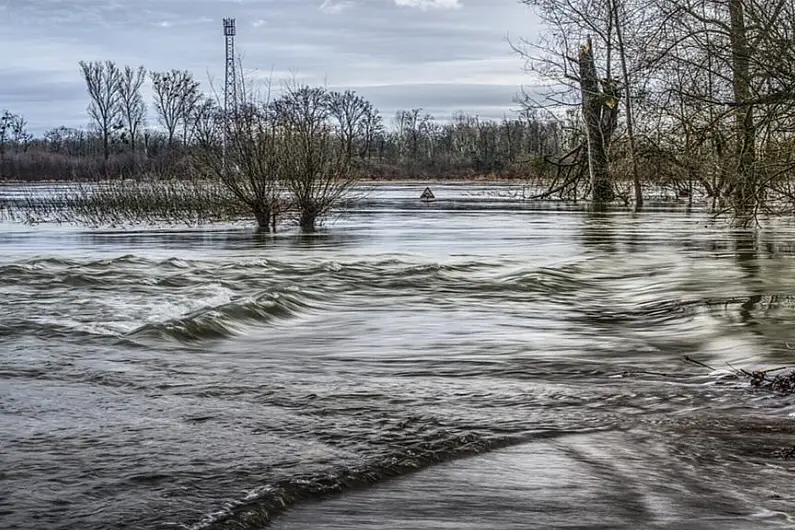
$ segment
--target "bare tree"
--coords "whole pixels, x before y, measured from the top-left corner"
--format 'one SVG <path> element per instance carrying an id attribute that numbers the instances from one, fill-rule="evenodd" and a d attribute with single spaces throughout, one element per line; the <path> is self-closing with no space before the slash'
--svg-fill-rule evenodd
<path id="1" fill-rule="evenodd" d="M 160 122 L 166 129 L 168 146 L 172 147 L 177 127 L 180 123 L 188 124 L 193 107 L 199 100 L 199 82 L 195 80 L 190 72 L 185 70 L 172 70 L 168 72 L 151 72 L 150 76 L 153 84 L 155 108 Z"/>
<path id="2" fill-rule="evenodd" d="M 372 105 L 353 91 L 348 90 L 342 93 L 332 91 L 329 95 L 329 106 L 331 116 L 336 120 L 345 152 L 349 159 L 354 159 L 354 143 L 357 137 L 373 124 L 368 123 L 368 119 L 372 114 Z"/>
<path id="3" fill-rule="evenodd" d="M 11 135 L 12 125 L 15 118 L 15 115 L 8 110 L 6 108 L 0 116 L 0 178 L 3 178 L 2 170 L 4 165 L 3 162 L 5 160 L 6 150 L 7 146 L 11 139 Z"/>
<path id="4" fill-rule="evenodd" d="M 649 77 L 656 98 L 652 100 L 668 134 L 660 138 L 655 149 L 679 168 L 691 182 L 696 181 L 740 222 L 751 222 L 759 210 L 777 211 L 782 200 L 792 203 L 795 197 L 784 181 L 793 176 L 791 134 L 795 120 L 795 58 L 791 44 L 795 28 L 795 8 L 789 0 L 728 0 L 721 2 L 698 2 L 694 0 L 655 0 L 648 3 L 649 10 L 658 12 L 661 38 L 651 46 Z"/>
<path id="5" fill-rule="evenodd" d="M 113 132 L 119 125 L 121 114 L 119 87 L 120 72 L 116 64 L 111 61 L 102 61 L 88 62 L 80 61 L 79 63 L 91 101 L 87 111 L 97 127 L 102 139 L 104 160 L 108 160 L 110 153 L 110 139 Z"/>
<path id="6" fill-rule="evenodd" d="M 582 114 L 580 143 L 571 146 L 571 150 L 553 159 L 545 156 L 544 161 L 562 169 L 561 160 L 567 160 L 565 170 L 578 168 L 569 177 L 572 182 L 556 190 L 577 189 L 576 183 L 583 180 L 583 168 L 590 176 L 588 188 L 593 201 L 600 202 L 611 199 L 623 176 L 631 176 L 636 209 L 643 205 L 641 166 L 638 161 L 637 103 L 649 93 L 649 79 L 655 79 L 649 72 L 654 62 L 650 55 L 651 42 L 663 46 L 669 43 L 662 34 L 665 17 L 655 5 L 665 3 L 661 0 L 520 0 L 534 8 L 548 27 L 537 43 L 524 42 L 514 47 L 526 60 L 528 70 L 546 80 L 541 94 L 528 94 L 524 102 L 527 107 L 545 111 L 557 119 L 562 119 L 566 108 L 580 107 Z M 629 202 L 629 195 L 620 196 Z M 647 128 L 653 135 L 653 126 Z"/>
<path id="7" fill-rule="evenodd" d="M 146 117 L 146 105 L 141 94 L 141 88 L 146 78 L 146 70 L 142 65 L 135 69 L 129 66 L 125 66 L 124 70 L 120 74 L 118 84 L 118 89 L 121 111 L 121 115 L 129 135 L 130 152 L 135 153 L 141 127 L 144 125 Z"/>
<path id="8" fill-rule="evenodd" d="M 304 232 L 314 232 L 319 220 L 343 201 L 357 179 L 345 148 L 329 122 L 331 111 L 331 99 L 326 89 L 303 86 L 289 86 L 281 97 L 274 101 L 270 106 L 278 126 L 278 136 L 282 144 L 280 168 L 298 215 L 299 225 Z"/>
<path id="9" fill-rule="evenodd" d="M 361 126 L 362 144 L 359 156 L 367 160 L 371 158 L 375 146 L 376 138 L 383 133 L 383 121 L 377 109 L 371 105 L 369 105 L 363 117 Z"/>
<path id="10" fill-rule="evenodd" d="M 752 103 L 751 66 L 751 58 L 745 19 L 745 8 L 743 0 L 729 0 L 728 5 L 730 24 L 731 62 L 733 96 L 736 107 L 735 117 L 738 141 L 737 145 L 739 168 L 742 181 L 735 191 L 736 204 L 743 210 L 749 209 L 755 201 L 756 190 L 755 155 L 756 134 L 754 120 L 754 107 Z"/>
<path id="11" fill-rule="evenodd" d="M 197 83 L 195 87 L 187 94 L 184 100 L 184 104 L 181 111 L 180 121 L 182 129 L 182 145 L 188 145 L 194 137 L 195 133 L 195 126 L 197 114 L 201 111 L 201 107 L 206 101 L 206 96 L 200 91 Z"/>
<path id="12" fill-rule="evenodd" d="M 227 116 L 218 98 L 206 97 L 194 105 L 193 118 L 191 125 L 197 148 L 191 151 L 196 166 L 202 178 L 220 183 L 243 210 L 247 210 L 253 214 L 260 232 L 276 231 L 279 219 L 288 206 L 283 191 L 286 185 L 282 165 L 285 161 L 283 154 L 283 139 L 279 133 L 274 113 L 270 107 L 270 87 L 268 83 L 262 90 L 241 75 L 236 88 L 237 98 L 235 113 Z"/>
<path id="13" fill-rule="evenodd" d="M 27 130 L 27 120 L 21 115 L 15 115 L 11 121 L 11 136 L 16 152 L 19 152 L 20 148 L 24 153 L 28 150 L 29 142 L 33 139 L 33 135 Z"/>
<path id="14" fill-rule="evenodd" d="M 593 203 L 604 203 L 613 200 L 614 193 L 608 170 L 608 148 L 613 129 L 613 124 L 618 101 L 607 92 L 613 87 L 611 81 L 606 79 L 600 84 L 595 63 L 592 41 L 590 37 L 581 47 L 579 61 L 582 106 L 587 142 L 588 163 L 590 174 L 592 197 Z"/>
<path id="15" fill-rule="evenodd" d="M 21 149 L 23 152 L 27 151 L 29 144 L 33 137 L 27 129 L 27 120 L 21 115 L 13 113 L 5 109 L 0 117 L 0 161 L 4 158 L 7 146 L 11 145 L 17 154 Z"/>
<path id="16" fill-rule="evenodd" d="M 431 127 L 434 117 L 429 114 L 422 114 L 422 108 L 414 108 L 410 110 L 399 110 L 395 116 L 395 123 L 401 143 L 401 152 L 410 154 L 410 159 L 415 162 L 419 161 L 423 139 Z"/>
<path id="17" fill-rule="evenodd" d="M 247 96 L 239 93 L 240 100 L 235 118 L 231 120 L 225 118 L 222 108 L 212 100 L 207 100 L 197 106 L 195 128 L 196 141 L 198 149 L 194 151 L 194 156 L 201 174 L 212 181 L 218 181 L 230 192 L 235 200 L 254 215 L 259 230 L 264 232 L 276 230 L 278 219 L 284 208 L 284 202 L 280 194 L 280 184 L 278 166 L 280 145 L 272 124 L 260 105 L 241 102 Z"/>
<path id="18" fill-rule="evenodd" d="M 624 93 L 624 104 L 627 132 L 629 144 L 629 152 L 635 198 L 635 209 L 640 210 L 644 203 L 637 157 L 637 152 L 631 91 L 633 87 L 627 63 L 627 48 L 624 41 L 623 32 L 625 6 L 626 0 L 610 0 L 609 7 L 613 14 L 617 44 L 621 68 Z"/>

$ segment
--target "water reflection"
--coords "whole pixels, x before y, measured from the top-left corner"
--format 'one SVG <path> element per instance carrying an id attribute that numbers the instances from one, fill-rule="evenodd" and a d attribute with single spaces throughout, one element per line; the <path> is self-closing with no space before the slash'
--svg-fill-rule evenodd
<path id="1" fill-rule="evenodd" d="M 597 209 L 593 210 L 588 210 L 585 214 L 585 219 L 582 225 L 582 242 L 584 247 L 596 251 L 605 252 L 611 254 L 617 252 L 617 243 L 614 230 L 614 221 L 615 213 L 602 209 Z"/>
<path id="2" fill-rule="evenodd" d="M 746 278 L 752 281 L 758 280 L 760 269 L 758 261 L 757 244 L 757 236 L 754 232 L 745 230 L 735 230 L 731 232 L 731 236 L 734 242 L 734 253 L 738 264 L 744 273 Z"/>

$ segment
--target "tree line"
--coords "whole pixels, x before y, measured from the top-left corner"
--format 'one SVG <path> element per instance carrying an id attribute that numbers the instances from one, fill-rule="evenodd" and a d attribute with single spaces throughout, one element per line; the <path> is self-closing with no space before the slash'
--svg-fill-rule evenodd
<path id="1" fill-rule="evenodd" d="M 461 113 L 443 120 L 416 109 L 404 110 L 387 119 L 356 93 L 324 90 L 323 131 L 331 131 L 347 162 L 368 177 L 462 177 L 489 173 L 533 179 L 542 189 L 534 198 L 589 199 L 601 205 L 619 198 L 640 208 L 651 187 L 672 186 L 684 197 L 705 196 L 718 210 L 734 212 L 747 222 L 761 213 L 795 212 L 795 3 L 785 0 L 519 0 L 533 8 L 547 26 L 539 40 L 513 44 L 540 85 L 522 99 L 522 111 L 507 119 L 490 121 Z M 201 128 L 219 107 L 187 71 L 148 73 L 142 68 L 119 67 L 108 62 L 79 63 L 90 97 L 89 113 L 93 124 L 88 130 L 52 129 L 41 138 L 31 138 L 24 130 L 24 120 L 7 112 L 0 133 L 0 169 L 6 178 L 81 178 L 101 171 L 108 176 L 156 173 L 179 174 L 208 147 Z M 257 101 L 261 120 L 287 134 L 279 106 Z M 148 127 L 140 86 L 151 81 L 158 128 Z"/>
<path id="2" fill-rule="evenodd" d="M 738 213 L 748 221 L 761 212 L 776 213 L 793 211 L 795 197 L 795 2 L 784 0 L 520 0 L 534 9 L 548 28 L 538 41 L 515 43 L 515 48 L 526 58 L 528 69 L 545 81 L 547 93 L 526 100 L 526 105 L 549 115 L 573 108 L 580 123 L 580 141 L 548 162 L 554 184 L 547 192 L 559 196 L 588 192 L 596 203 L 613 200 L 620 180 L 631 182 L 635 192 L 629 194 L 638 206 L 642 205 L 644 182 L 674 182 L 684 195 L 701 192 L 718 207 Z"/>
<path id="3" fill-rule="evenodd" d="M 553 121 L 542 122 L 530 111 L 514 119 L 496 121 L 460 114 L 443 123 L 419 109 L 399 111 L 388 124 L 371 103 L 353 91 L 337 91 L 288 82 L 274 91 L 268 83 L 258 84 L 241 76 L 236 89 L 236 100 L 229 107 L 213 93 L 206 94 L 189 71 L 148 72 L 142 67 L 119 66 L 109 61 L 79 63 L 89 98 L 88 112 L 92 125 L 87 129 L 54 128 L 37 139 L 24 132 L 24 119 L 9 114 L 9 153 L 0 163 L 4 176 L 21 180 L 69 180 L 81 182 L 103 181 L 101 187 L 81 186 L 58 197 L 32 198 L 24 203 L 28 218 L 79 220 L 94 223 L 180 219 L 215 219 L 251 215 L 261 231 L 274 231 L 283 219 L 295 220 L 304 232 L 313 231 L 321 220 L 348 200 L 354 183 L 363 178 L 455 177 L 491 173 L 518 175 L 531 158 L 555 151 L 565 134 Z M 151 84 L 157 129 L 150 128 L 142 88 L 148 80 Z M 130 184 L 108 186 L 114 180 Z"/>
<path id="4" fill-rule="evenodd" d="M 201 147 L 200 126 L 210 110 L 220 110 L 215 95 L 202 92 L 200 84 L 188 70 L 149 72 L 142 66 L 120 66 L 111 61 L 81 62 L 79 70 L 85 82 L 89 103 L 87 111 L 91 124 L 88 128 L 53 127 L 37 138 L 29 134 L 23 117 L 6 111 L 8 126 L 0 129 L 0 178 L 25 181 L 44 180 L 80 180 L 159 173 L 178 173 L 185 170 L 186 157 Z M 440 119 L 417 108 L 399 111 L 387 119 L 368 101 L 354 92 L 326 90 L 328 94 L 328 113 L 349 157 L 372 178 L 452 178 L 491 174 L 515 177 L 523 175 L 534 160 L 558 151 L 567 134 L 566 127 L 556 120 L 544 119 L 531 108 L 501 120 L 485 119 L 460 112 Z M 151 84 L 152 100 L 148 105 L 141 92 L 146 83 Z"/>

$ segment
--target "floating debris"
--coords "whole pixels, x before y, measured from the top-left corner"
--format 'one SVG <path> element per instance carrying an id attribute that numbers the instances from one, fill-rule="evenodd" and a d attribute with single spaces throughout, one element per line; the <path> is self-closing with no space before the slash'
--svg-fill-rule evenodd
<path id="1" fill-rule="evenodd" d="M 795 446 L 785 449 L 774 451 L 773 455 L 779 458 L 786 460 L 790 460 L 795 459 Z"/>
<path id="2" fill-rule="evenodd" d="M 769 373 L 786 369 L 780 368 L 774 370 L 747 372 L 741 371 L 744 376 L 748 378 L 751 385 L 756 388 L 762 388 L 778 392 L 789 394 L 795 394 L 795 370 L 791 370 L 785 373 L 777 374 L 771 377 Z"/>
<path id="3" fill-rule="evenodd" d="M 744 369 L 735 368 L 729 365 L 732 375 L 739 379 L 745 379 L 754 388 L 758 388 L 788 394 L 795 394 L 795 369 L 790 367 L 782 367 L 765 370 L 748 371 Z M 686 355 L 683 360 L 692 364 L 708 369 L 713 372 L 718 370 Z M 785 370 L 789 370 L 783 373 L 777 373 Z"/>

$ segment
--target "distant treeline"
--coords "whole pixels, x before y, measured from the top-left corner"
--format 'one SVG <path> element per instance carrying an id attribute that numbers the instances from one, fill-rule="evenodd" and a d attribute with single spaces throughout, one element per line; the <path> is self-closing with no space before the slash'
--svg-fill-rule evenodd
<path id="1" fill-rule="evenodd" d="M 25 117 L 5 109 L 0 120 L 0 179 L 22 181 L 80 181 L 152 174 L 178 176 L 185 171 L 199 146 L 197 131 L 210 110 L 220 106 L 214 97 L 201 92 L 198 83 L 189 71 L 148 72 L 142 67 L 119 67 L 112 62 L 79 63 L 88 91 L 90 127 L 85 129 L 60 126 L 48 130 L 39 138 L 28 133 Z M 501 120 L 485 119 L 461 113 L 446 117 L 435 117 L 418 108 L 400 111 L 387 119 L 368 101 L 353 92 L 331 92 L 331 114 L 349 153 L 361 169 L 363 178 L 386 179 L 415 178 L 461 178 L 493 174 L 506 177 L 522 177 L 543 157 L 560 152 L 571 140 L 571 134 L 561 122 L 529 110 Z M 147 81 L 151 83 L 154 96 L 151 106 L 145 104 L 140 90 Z M 155 116 L 147 115 L 150 108 Z"/>

